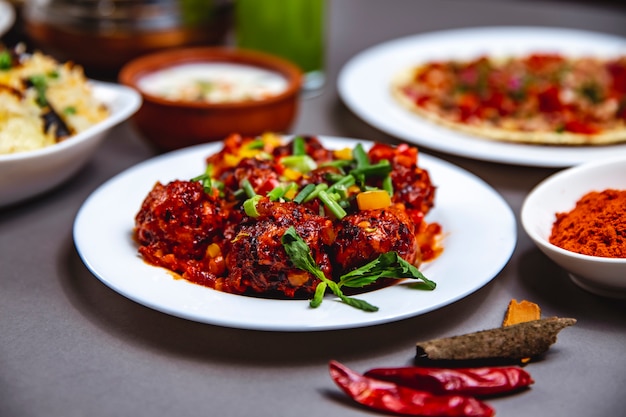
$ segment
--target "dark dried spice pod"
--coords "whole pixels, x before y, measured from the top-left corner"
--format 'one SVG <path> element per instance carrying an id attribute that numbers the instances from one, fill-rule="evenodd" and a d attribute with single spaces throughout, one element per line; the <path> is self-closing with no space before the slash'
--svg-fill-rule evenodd
<path id="1" fill-rule="evenodd" d="M 525 358 L 538 356 L 546 352 L 552 344 L 556 342 L 558 332 L 564 328 L 575 324 L 576 320 L 572 318 L 563 318 L 553 317 L 516 324 L 509 326 L 480 331 L 473 333 L 417 343 L 417 357 L 443 361 L 452 360 L 503 359 L 519 360 Z"/>

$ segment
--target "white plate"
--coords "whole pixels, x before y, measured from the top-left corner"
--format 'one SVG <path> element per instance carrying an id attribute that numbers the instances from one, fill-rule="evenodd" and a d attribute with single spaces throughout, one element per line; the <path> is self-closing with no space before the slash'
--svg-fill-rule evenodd
<path id="1" fill-rule="evenodd" d="M 595 147 L 574 147 L 530 145 L 499 142 L 475 137 L 434 124 L 421 118 L 398 104 L 390 94 L 390 83 L 393 76 L 402 70 L 425 61 L 439 59 L 467 59 L 484 54 L 503 56 L 541 51 L 578 55 L 613 56 L 626 53 L 626 38 L 578 30 L 532 27 L 486 27 L 435 32 L 407 37 L 380 44 L 358 54 L 349 61 L 340 72 L 338 80 L 339 93 L 346 105 L 358 116 L 371 125 L 389 134 L 431 149 L 455 155 L 477 159 L 510 164 L 550 167 L 566 167 L 589 161 L 612 157 L 619 153 L 626 154 L 626 144 Z"/>
<path id="2" fill-rule="evenodd" d="M 195 321 L 236 328 L 281 331 L 311 331 L 361 327 L 389 322 L 425 313 L 447 305 L 472 293 L 493 279 L 509 260 L 516 243 L 516 223 L 511 209 L 497 193 L 480 179 L 455 166 L 424 154 L 420 154 L 420 165 L 428 169 L 437 188 L 436 207 L 428 216 L 429 221 L 440 222 L 445 232 L 443 255 L 423 267 L 424 274 L 438 283 L 435 291 L 420 291 L 397 285 L 358 296 L 381 308 L 376 313 L 365 313 L 328 297 L 318 309 L 310 309 L 306 300 L 270 300 L 224 293 L 174 278 L 163 269 L 146 264 L 139 256 L 131 236 L 135 216 L 143 200 L 156 181 L 167 182 L 174 179 L 189 179 L 204 171 L 205 157 L 221 148 L 221 144 L 208 144 L 184 149 L 154 158 L 129 169 L 106 182 L 87 199 L 77 215 L 74 226 L 74 240 L 79 253 L 86 266 L 103 282 L 117 292 L 139 303 L 162 312 Z M 356 142 L 347 139 L 323 137 L 323 142 L 332 148 L 353 147 Z M 361 140 L 367 147 L 371 144 Z"/>
<path id="3" fill-rule="evenodd" d="M 13 25 L 15 20 L 15 12 L 13 6 L 6 1 L 0 0 L 0 37 L 9 31 Z"/>
<path id="4" fill-rule="evenodd" d="M 141 104 L 141 97 L 134 89 L 116 84 L 90 80 L 94 96 L 110 110 L 110 115 L 106 119 L 67 139 L 57 144 L 34 150 L 0 155 L 0 207 L 17 203 L 54 188 L 75 174 L 93 155 L 111 128 L 126 120 L 135 113 Z"/>

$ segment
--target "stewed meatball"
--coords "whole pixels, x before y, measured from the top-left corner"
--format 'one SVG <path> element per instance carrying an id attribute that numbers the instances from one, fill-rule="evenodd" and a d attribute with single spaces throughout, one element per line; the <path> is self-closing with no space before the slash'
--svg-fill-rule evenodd
<path id="1" fill-rule="evenodd" d="M 182 258 L 196 258 L 204 256 L 207 247 L 215 236 L 220 236 L 225 219 L 217 199 L 205 192 L 201 184 L 197 182 L 183 181 L 174 181 L 166 185 L 157 182 L 144 200 L 140 209 L 135 218 L 135 235 L 138 242 L 148 248 L 141 250 L 160 251 L 165 254 L 170 253 Z"/>
<path id="2" fill-rule="evenodd" d="M 394 147 L 390 145 L 377 143 L 369 150 L 369 156 L 373 163 L 383 160 L 388 160 L 391 164 L 393 169 L 391 173 L 391 177 L 394 189 L 394 194 L 392 198 L 395 203 L 402 203 L 416 224 L 420 224 L 424 217 L 434 205 L 436 187 L 433 185 L 428 171 L 418 166 L 418 149 L 404 144 Z"/>
<path id="3" fill-rule="evenodd" d="M 334 272 L 346 273 L 373 260 L 383 253 L 394 251 L 411 264 L 418 265 L 421 261 L 421 255 L 415 232 L 413 223 L 406 212 L 398 207 L 392 206 L 388 208 L 373 210 L 363 210 L 346 216 L 336 225 L 336 237 L 332 248 L 335 265 L 339 270 Z"/>
<path id="4" fill-rule="evenodd" d="M 157 183 L 144 200 L 140 209 L 135 218 L 134 237 L 140 245 L 139 252 L 148 262 L 167 268 L 194 282 L 214 287 L 224 268 L 216 268 L 214 260 L 208 259 L 206 255 L 208 246 L 215 241 L 221 241 L 225 232 L 226 214 L 217 197 L 206 192 L 200 183 L 188 181 L 174 181 L 165 185 Z"/>
<path id="5" fill-rule="evenodd" d="M 224 281 L 225 288 L 230 292 L 271 297 L 308 298 L 313 294 L 319 280 L 311 274 L 294 267 L 282 245 L 281 239 L 287 229 L 292 225 L 309 247 L 314 260 L 327 277 L 332 276 L 331 264 L 327 249 L 332 242 L 333 233 L 332 222 L 327 218 L 314 213 L 304 206 L 289 202 L 272 202 L 267 198 L 261 198 L 255 206 L 259 216 L 246 218 L 240 226 L 226 259 L 229 274 Z"/>

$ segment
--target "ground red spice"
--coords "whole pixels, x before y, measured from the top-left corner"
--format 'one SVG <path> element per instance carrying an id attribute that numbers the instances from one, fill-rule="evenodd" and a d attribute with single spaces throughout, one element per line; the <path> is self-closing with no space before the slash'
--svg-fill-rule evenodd
<path id="1" fill-rule="evenodd" d="M 586 255 L 616 258 L 626 258 L 626 190 L 606 189 L 608 190 L 590 192 L 578 200 L 574 209 L 566 213 L 557 213 L 552 229 L 552 233 L 549 240 L 553 244 L 567 250 Z"/>

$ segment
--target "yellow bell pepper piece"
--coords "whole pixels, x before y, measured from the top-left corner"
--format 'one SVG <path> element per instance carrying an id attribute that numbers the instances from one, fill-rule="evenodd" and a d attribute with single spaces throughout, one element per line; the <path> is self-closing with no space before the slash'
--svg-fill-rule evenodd
<path id="1" fill-rule="evenodd" d="M 219 245 L 215 243 L 211 243 L 207 248 L 206 254 L 211 258 L 214 258 L 220 255 L 221 255 L 221 249 Z"/>
<path id="2" fill-rule="evenodd" d="M 245 158 L 253 158 L 258 155 L 262 152 L 258 149 L 249 149 L 243 148 L 238 151 L 238 155 L 236 155 L 242 159 Z"/>
<path id="3" fill-rule="evenodd" d="M 391 206 L 391 198 L 388 192 L 384 190 L 373 190 L 359 193 L 356 197 L 357 201 L 358 208 L 361 210 L 380 209 Z"/>
<path id="4" fill-rule="evenodd" d="M 242 158 L 236 155 L 235 155 L 228 153 L 224 155 L 224 162 L 226 166 L 231 167 L 235 167 L 240 162 Z"/>
<path id="5" fill-rule="evenodd" d="M 267 146 L 271 149 L 272 149 L 281 145 L 282 143 L 282 137 L 274 133 L 270 132 L 266 132 L 261 135 L 261 139 L 264 143 Z"/>
<path id="6" fill-rule="evenodd" d="M 296 181 L 302 177 L 302 173 L 299 172 L 290 168 L 285 168 L 283 174 L 285 178 L 292 181 Z"/>
<path id="7" fill-rule="evenodd" d="M 352 155 L 352 149 L 350 148 L 344 148 L 342 149 L 335 150 L 334 149 L 333 154 L 336 159 L 345 160 L 350 160 L 353 158 Z"/>
<path id="8" fill-rule="evenodd" d="M 284 195 L 284 197 L 290 200 L 293 200 L 297 194 L 297 188 L 290 188 Z"/>

